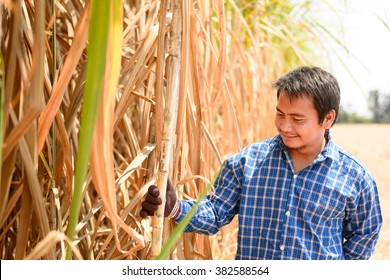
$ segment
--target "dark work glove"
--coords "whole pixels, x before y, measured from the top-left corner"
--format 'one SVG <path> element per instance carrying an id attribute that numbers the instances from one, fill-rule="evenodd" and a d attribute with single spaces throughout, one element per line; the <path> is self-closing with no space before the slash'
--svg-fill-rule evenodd
<path id="1" fill-rule="evenodd" d="M 160 193 L 158 187 L 152 184 L 149 188 L 144 201 L 142 204 L 142 208 L 139 215 L 143 218 L 147 218 L 149 216 L 153 216 L 157 210 L 158 206 L 162 204 L 162 200 L 159 197 Z M 166 198 L 166 202 L 164 212 L 164 217 L 167 217 L 172 211 L 175 205 L 177 198 L 174 188 L 169 178 L 168 179 L 167 183 Z"/>

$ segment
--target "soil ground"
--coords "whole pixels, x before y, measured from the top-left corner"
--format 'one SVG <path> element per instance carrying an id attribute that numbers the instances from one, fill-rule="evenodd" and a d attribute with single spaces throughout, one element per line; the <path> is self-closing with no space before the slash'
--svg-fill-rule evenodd
<path id="1" fill-rule="evenodd" d="M 384 220 L 378 243 L 372 259 L 390 259 L 390 140 L 390 124 L 351 125 L 337 124 L 330 130 L 336 143 L 349 151 L 362 161 L 370 171 L 376 180 L 380 197 L 383 219 Z"/>

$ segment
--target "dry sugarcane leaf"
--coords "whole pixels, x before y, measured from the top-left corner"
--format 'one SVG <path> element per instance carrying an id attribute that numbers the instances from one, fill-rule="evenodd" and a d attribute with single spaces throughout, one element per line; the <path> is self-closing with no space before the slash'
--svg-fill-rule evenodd
<path id="1" fill-rule="evenodd" d="M 62 102 L 63 96 L 74 71 L 78 64 L 83 51 L 85 47 L 88 35 L 89 21 L 89 1 L 86 1 L 85 9 L 77 27 L 73 43 L 70 49 L 64 64 L 64 66 L 56 84 L 53 89 L 53 92 L 46 106 L 39 119 L 38 128 L 38 144 L 37 150 L 39 154 L 43 147 L 46 136 Z"/>
<path id="2" fill-rule="evenodd" d="M 223 86 L 224 82 L 225 69 L 226 65 L 226 24 L 224 8 L 223 2 L 222 0 L 218 0 L 217 11 L 218 9 L 218 17 L 219 27 L 220 31 L 218 36 L 220 44 L 219 48 L 218 65 L 214 72 L 216 76 L 214 82 L 212 94 L 211 99 L 211 103 L 214 103 Z"/>
<path id="3" fill-rule="evenodd" d="M 83 259 L 81 254 L 77 247 L 74 245 L 72 241 L 68 239 L 68 238 L 64 233 L 56 231 L 50 231 L 45 237 L 45 238 L 38 243 L 35 247 L 30 254 L 25 257 L 25 260 L 35 260 L 40 259 L 46 254 L 52 250 L 53 246 L 59 242 L 67 242 L 73 251 L 73 252 L 77 258 L 77 259 L 81 260 Z"/>
<path id="4" fill-rule="evenodd" d="M 30 108 L 25 114 L 23 118 L 18 122 L 14 124 L 14 128 L 9 133 L 3 145 L 3 159 L 1 160 L 5 161 L 11 152 L 15 147 L 18 143 L 18 141 L 26 132 L 33 124 L 33 121 L 39 116 L 40 110 L 37 108 Z"/>
<path id="5" fill-rule="evenodd" d="M 34 207 L 38 218 L 38 222 L 40 227 L 42 236 L 46 236 L 49 232 L 49 225 L 48 220 L 43 203 L 40 184 L 35 171 L 34 166 L 33 159 L 28 149 L 28 147 L 24 137 L 21 137 L 18 142 L 21 156 L 23 161 L 26 172 L 28 184 L 31 195 L 33 202 Z M 11 107 L 10 115 L 15 126 L 16 122 L 16 117 L 15 113 Z M 54 252 L 51 250 L 47 252 L 47 257 L 50 259 L 55 259 Z"/>
<path id="6" fill-rule="evenodd" d="M 129 102 L 132 95 L 130 94 L 125 94 L 131 92 L 135 89 L 132 88 L 135 82 L 137 75 L 142 72 L 144 67 L 145 67 L 144 63 L 145 59 L 150 52 L 151 45 L 153 46 L 158 34 L 158 25 L 156 25 L 151 27 L 147 34 L 147 36 L 143 43 L 141 48 L 135 55 L 137 58 L 136 62 L 133 66 L 131 74 L 127 82 L 127 85 L 121 98 L 118 103 L 117 107 L 115 109 L 115 128 L 118 124 L 119 120 L 121 120 L 123 116 L 126 112 L 129 107 Z"/>
<path id="7" fill-rule="evenodd" d="M 25 256 L 28 239 L 29 230 L 30 226 L 32 211 L 33 210 L 32 205 L 31 196 L 29 192 L 28 188 L 24 187 L 23 190 L 21 202 L 20 225 L 17 232 L 16 246 L 15 255 L 15 259 L 23 259 Z"/>
<path id="8" fill-rule="evenodd" d="M 13 193 L 6 203 L 4 203 L 5 207 L 4 206 L 4 211 L 0 217 L 1 217 L 0 222 L 0 228 L 2 228 L 4 224 L 10 216 L 11 213 L 16 205 L 17 202 L 20 198 L 22 194 L 23 190 L 23 186 L 24 185 L 20 184 Z M 8 198 L 8 196 L 5 197 Z"/>

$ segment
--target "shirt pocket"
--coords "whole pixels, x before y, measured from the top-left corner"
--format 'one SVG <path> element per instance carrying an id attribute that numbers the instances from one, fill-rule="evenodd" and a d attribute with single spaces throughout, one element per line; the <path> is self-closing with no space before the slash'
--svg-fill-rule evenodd
<path id="1" fill-rule="evenodd" d="M 324 224 L 324 222 L 329 221 L 341 219 L 345 216 L 345 209 L 342 202 L 331 198 L 325 198 L 321 197 L 316 201 L 309 201 L 306 208 L 307 210 L 305 216 L 310 219 L 310 221 L 319 223 Z"/>

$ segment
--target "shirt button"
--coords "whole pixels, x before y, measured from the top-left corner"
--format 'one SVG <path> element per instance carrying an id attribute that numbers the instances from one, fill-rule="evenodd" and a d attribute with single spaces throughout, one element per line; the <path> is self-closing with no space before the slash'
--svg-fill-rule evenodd
<path id="1" fill-rule="evenodd" d="M 283 251 L 285 248 L 284 244 L 283 246 L 282 244 L 280 247 L 280 251 L 281 249 Z"/>
<path id="2" fill-rule="evenodd" d="M 290 211 L 288 211 L 284 214 L 288 217 L 290 216 Z"/>
<path id="3" fill-rule="evenodd" d="M 295 174 L 294 173 L 293 178 L 297 178 L 297 174 Z"/>

